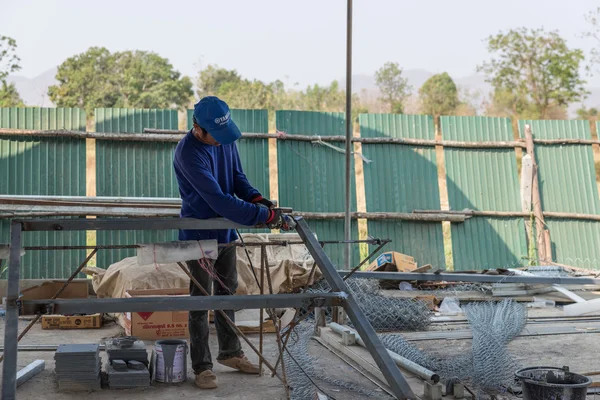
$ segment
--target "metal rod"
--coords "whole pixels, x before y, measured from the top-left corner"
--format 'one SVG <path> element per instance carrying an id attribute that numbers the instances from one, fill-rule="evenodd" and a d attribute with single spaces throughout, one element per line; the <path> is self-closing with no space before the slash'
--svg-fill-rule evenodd
<path id="1" fill-rule="evenodd" d="M 347 0 L 347 21 L 346 44 L 346 107 L 345 122 L 346 126 L 345 137 L 345 203 L 344 230 L 344 240 L 350 240 L 352 231 L 351 226 L 352 222 L 351 217 L 351 178 L 352 156 L 352 133 L 353 129 L 352 116 L 352 15 L 353 11 L 352 6 L 352 0 Z M 351 257 L 351 247 L 348 243 L 344 248 L 344 260 L 345 268 L 349 268 L 352 262 Z"/>
<path id="2" fill-rule="evenodd" d="M 346 312 L 356 329 L 365 343 L 366 347 L 379 367 L 387 382 L 398 399 L 414 399 L 415 395 L 404 377 L 384 347 L 376 333 L 358 304 L 352 295 L 348 294 L 348 297 L 343 305 Z M 342 291 L 346 293 L 350 293 L 348 288 L 331 261 L 319 244 L 313 233 L 310 230 L 305 220 L 301 218 L 296 218 L 296 230 L 304 241 L 308 250 L 326 278 L 332 289 L 336 291 Z"/>
<path id="3" fill-rule="evenodd" d="M 437 383 L 440 379 L 439 375 L 428 369 L 406 358 L 401 356 L 394 352 L 388 350 L 388 352 L 397 365 L 422 378 L 423 379 Z M 366 348 L 365 344 L 358 333 L 354 329 L 334 323 L 329 324 L 331 330 L 342 336 L 345 331 L 349 331 L 356 337 L 356 342 L 361 346 Z"/>
<path id="4" fill-rule="evenodd" d="M 354 277 L 359 278 L 386 280 L 425 281 L 469 282 L 500 283 L 520 283 L 543 284 L 579 285 L 594 284 L 600 284 L 600 279 L 581 277 L 556 277 L 534 276 L 525 276 L 517 275 L 513 276 L 474 274 L 446 273 L 414 273 L 392 272 L 356 272 Z M 339 274 L 344 275 L 349 271 L 339 271 Z"/>
<path id="5" fill-rule="evenodd" d="M 232 296 L 211 296 L 207 298 L 179 297 L 115 298 L 93 298 L 72 300 L 66 299 L 47 299 L 22 301 L 26 305 L 54 305 L 54 313 L 61 314 L 95 313 L 100 312 L 108 313 L 129 312 L 172 311 L 188 311 L 222 309 L 251 309 L 270 308 L 300 308 L 308 306 L 321 304 L 335 306 L 342 304 L 346 296 L 344 293 L 304 293 L 300 294 L 254 295 Z"/>
<path id="6" fill-rule="evenodd" d="M 19 292 L 21 240 L 22 229 L 20 223 L 14 222 L 11 225 L 11 246 L 9 252 L 9 262 L 6 307 L 4 340 L 5 348 L 3 353 L 4 361 L 2 371 L 2 400 L 14 400 L 16 397 L 17 355 L 18 321 L 18 308 L 17 301 L 19 297 Z"/>
<path id="7" fill-rule="evenodd" d="M 255 347 L 249 339 L 229 317 L 223 310 L 226 309 L 235 309 L 219 304 L 216 309 L 212 308 L 219 313 L 232 328 L 237 334 L 240 337 L 246 342 L 257 355 L 260 360 L 281 380 L 283 379 L 276 373 L 276 371 L 264 357 L 262 353 Z M 203 286 L 197 281 L 183 263 L 179 262 L 177 263 L 183 271 L 187 274 L 190 279 L 203 294 L 205 298 L 216 297 L 235 297 L 233 296 L 210 296 Z M 253 296 L 243 296 L 246 297 L 255 297 Z M 189 298 L 197 297 L 199 296 L 194 296 Z"/>
<path id="8" fill-rule="evenodd" d="M 263 332 L 264 316 L 264 310 L 261 306 L 259 316 L 259 350 L 262 355 L 263 351 L 263 344 L 264 336 Z M 262 249 L 265 247 L 261 247 L 261 259 L 260 274 L 261 274 L 259 287 L 261 295 L 264 295 L 264 273 L 265 275 L 264 266 L 264 262 Z M 259 359 L 259 375 L 261 376 L 263 375 L 262 368 L 262 359 Z"/>
<path id="9" fill-rule="evenodd" d="M 275 309 L 270 309 L 269 313 L 275 330 L 279 354 L 279 357 L 283 358 L 283 353 L 281 333 L 281 321 L 276 314 Z M 269 266 L 268 260 L 268 256 L 266 251 L 266 247 L 262 246 L 261 249 L 261 259 L 264 263 L 269 291 L 269 294 L 273 295 L 274 293 L 272 281 Z M 285 365 L 286 364 L 282 363 L 282 375 L 286 392 L 287 397 L 290 398 L 290 392 L 286 374 Z"/>
<path id="10" fill-rule="evenodd" d="M 388 243 L 382 243 L 373 251 L 354 268 L 346 275 L 343 278 L 344 282 L 345 281 L 361 268 L 360 267 L 366 263 L 368 261 Z"/>
<path id="11" fill-rule="evenodd" d="M 23 231 L 70 231 L 93 230 L 147 230 L 180 229 L 214 230 L 225 229 L 252 228 L 252 227 L 244 226 L 223 218 L 204 219 L 184 218 L 118 218 L 113 219 L 53 219 L 21 220 Z"/>

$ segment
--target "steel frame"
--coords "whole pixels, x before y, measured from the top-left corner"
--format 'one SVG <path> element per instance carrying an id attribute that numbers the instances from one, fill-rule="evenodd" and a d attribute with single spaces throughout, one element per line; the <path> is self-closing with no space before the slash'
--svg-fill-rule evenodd
<path id="1" fill-rule="evenodd" d="M 415 397 L 409 385 L 381 342 L 338 272 L 303 218 L 296 217 L 296 229 L 313 258 L 335 293 L 312 293 L 277 295 L 229 296 L 216 296 L 196 298 L 183 298 L 169 297 L 165 298 L 61 300 L 54 299 L 26 302 L 30 304 L 44 304 L 53 312 L 75 313 L 80 312 L 99 312 L 189 310 L 261 308 L 296 307 L 338 305 L 343 307 L 386 379 L 394 395 L 399 399 L 411 399 Z M 11 238 L 9 258 L 6 318 L 5 322 L 2 400 L 12 400 L 16 398 L 17 353 L 18 349 L 18 306 L 22 231 L 120 230 L 203 229 L 261 228 L 241 226 L 225 219 L 198 220 L 187 218 L 125 218 L 123 219 L 75 219 L 13 220 L 11 224 Z"/>

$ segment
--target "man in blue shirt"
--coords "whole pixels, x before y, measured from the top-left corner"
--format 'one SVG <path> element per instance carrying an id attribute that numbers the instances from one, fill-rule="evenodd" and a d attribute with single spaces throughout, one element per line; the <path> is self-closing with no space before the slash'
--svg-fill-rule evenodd
<path id="1" fill-rule="evenodd" d="M 272 229 L 284 227 L 286 222 L 280 211 L 273 209 L 273 203 L 265 198 L 250 184 L 243 171 L 235 141 L 241 137 L 241 132 L 231 118 L 230 110 L 226 103 L 214 96 L 201 98 L 194 108 L 194 126 L 177 145 L 174 157 L 174 167 L 182 200 L 181 217 L 205 219 L 223 217 L 240 224 L 251 226 L 263 224 Z M 190 272 L 210 294 L 213 281 L 215 295 L 233 295 L 237 287 L 236 252 L 235 247 L 227 247 L 220 250 L 217 260 L 212 264 L 209 259 L 187 261 Z M 206 311 L 191 311 L 189 315 L 190 350 L 196 385 L 208 389 L 217 387 L 217 379 L 214 373 L 209 344 L 209 325 Z M 245 357 L 237 334 L 219 313 L 215 313 L 215 324 L 219 345 L 217 362 L 245 373 L 258 374 L 259 368 Z M 180 230 L 179 240 L 195 240 L 216 239 L 219 244 L 227 244 L 238 239 L 235 230 Z M 190 295 L 201 296 L 201 291 L 190 281 Z M 234 321 L 234 310 L 226 310 L 226 314 Z"/>

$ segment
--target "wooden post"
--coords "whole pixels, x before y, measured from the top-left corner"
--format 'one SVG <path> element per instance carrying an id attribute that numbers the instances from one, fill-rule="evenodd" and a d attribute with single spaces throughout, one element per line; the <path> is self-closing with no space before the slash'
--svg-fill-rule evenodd
<path id="1" fill-rule="evenodd" d="M 525 137 L 527 154 L 531 157 L 532 165 L 532 187 L 531 196 L 534 215 L 536 223 L 536 239 L 539 262 L 545 262 L 552 261 L 552 255 L 550 241 L 550 233 L 547 231 L 544 219 L 540 194 L 539 189 L 539 183 L 537 171 L 537 164 L 535 160 L 534 145 L 533 137 L 530 124 L 525 125 Z"/>
<path id="2" fill-rule="evenodd" d="M 526 155 L 522 157 L 521 178 L 521 185 L 520 189 L 521 195 L 522 212 L 527 213 L 532 213 L 532 196 L 533 174 L 533 162 L 532 158 L 528 153 Z M 530 219 L 525 218 L 526 239 L 527 237 L 528 246 L 532 245 L 529 242 L 532 237 L 532 228 Z"/>

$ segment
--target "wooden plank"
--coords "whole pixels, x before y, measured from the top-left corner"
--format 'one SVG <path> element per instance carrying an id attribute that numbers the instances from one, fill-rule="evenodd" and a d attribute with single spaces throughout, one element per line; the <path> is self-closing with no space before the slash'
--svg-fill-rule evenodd
<path id="1" fill-rule="evenodd" d="M 539 336 L 569 334 L 583 334 L 600 333 L 600 322 L 595 321 L 593 322 L 584 321 L 578 322 L 573 321 L 565 324 L 527 324 L 521 333 L 517 337 Z M 469 329 L 463 329 L 459 330 L 434 331 L 422 332 L 410 332 L 402 333 L 403 338 L 408 341 L 445 340 L 453 340 L 472 339 L 472 331 Z"/>

